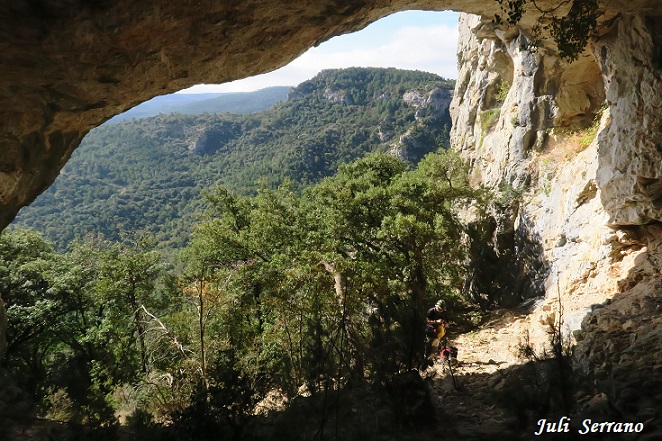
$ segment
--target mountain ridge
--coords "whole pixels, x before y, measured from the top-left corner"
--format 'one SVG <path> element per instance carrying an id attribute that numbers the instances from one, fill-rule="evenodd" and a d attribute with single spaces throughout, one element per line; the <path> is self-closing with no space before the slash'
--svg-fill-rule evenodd
<path id="1" fill-rule="evenodd" d="M 140 104 L 125 112 L 110 119 L 106 124 L 118 122 L 133 118 L 140 119 L 163 114 L 177 113 L 186 114 L 221 113 L 253 113 L 266 110 L 282 100 L 286 100 L 291 86 L 274 86 L 251 92 L 208 93 L 196 94 L 171 94 L 159 96 Z"/>
<path id="2" fill-rule="evenodd" d="M 427 153 L 449 145 L 450 118 L 448 111 L 453 82 L 429 73 L 392 69 L 354 68 L 327 71 L 291 90 L 288 99 L 267 110 L 252 114 L 209 114 L 197 115 L 167 114 L 104 125 L 94 130 L 85 139 L 52 187 L 31 205 L 20 212 L 14 225 L 36 229 L 63 249 L 73 239 L 91 232 L 100 233 L 110 239 L 118 239 L 124 231 L 148 231 L 160 242 L 178 247 L 184 244 L 204 188 L 218 184 L 224 185 L 234 192 L 250 194 L 261 184 L 274 188 L 287 179 L 301 188 L 335 172 L 340 164 L 352 161 L 371 151 L 390 152 L 414 164 Z M 415 103 L 404 96 L 413 91 L 424 100 Z M 440 109 L 433 97 L 439 96 L 448 98 Z"/>

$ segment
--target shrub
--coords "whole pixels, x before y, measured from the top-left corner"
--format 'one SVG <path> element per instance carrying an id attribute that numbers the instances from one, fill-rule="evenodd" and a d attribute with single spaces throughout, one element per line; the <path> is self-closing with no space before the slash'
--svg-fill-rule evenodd
<path id="1" fill-rule="evenodd" d="M 489 109 L 481 113 L 481 126 L 482 132 L 486 132 L 493 128 L 496 124 L 498 122 L 498 118 L 500 114 L 501 109 L 497 108 Z"/>
<path id="2" fill-rule="evenodd" d="M 511 82 L 503 80 L 500 80 L 497 85 L 497 91 L 495 95 L 495 99 L 500 103 L 504 102 L 508 94 L 511 87 Z"/>

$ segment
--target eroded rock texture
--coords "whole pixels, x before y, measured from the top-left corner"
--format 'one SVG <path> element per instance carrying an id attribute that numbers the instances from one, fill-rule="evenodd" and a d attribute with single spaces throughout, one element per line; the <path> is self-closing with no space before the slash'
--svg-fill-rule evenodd
<path id="1" fill-rule="evenodd" d="M 658 403 L 662 394 L 660 355 L 660 281 L 662 200 L 662 52 L 660 4 L 649 9 L 633 2 L 630 9 L 607 10 L 597 35 L 576 63 L 568 64 L 547 46 L 531 52 L 527 43 L 531 35 L 527 30 L 495 27 L 491 20 L 475 16 L 462 16 L 459 56 L 460 68 L 452 109 L 453 123 L 452 142 L 471 163 L 474 181 L 510 192 L 509 211 L 496 214 L 483 256 L 491 254 L 496 265 L 479 267 L 489 273 L 475 275 L 477 297 L 502 296 L 503 280 L 522 279 L 537 283 L 534 290 L 520 289 L 515 296 L 541 295 L 531 316 L 562 318 L 564 331 L 580 340 L 575 351 L 576 368 L 588 379 L 576 412 L 594 418 L 645 421 L 650 425 L 645 439 L 658 439 L 662 431 L 657 423 L 662 416 Z M 546 342 L 545 329 L 531 319 L 532 340 Z M 513 248 L 502 247 L 503 236 L 512 235 Z M 538 260 L 525 260 L 533 254 Z M 513 283 L 506 290 L 513 292 Z"/>
<path id="2" fill-rule="evenodd" d="M 594 55 L 599 62 L 605 83 L 607 101 L 612 119 L 608 127 L 600 133 L 600 171 L 597 181 L 603 192 L 603 202 L 611 217 L 610 222 L 614 225 L 635 225 L 662 221 L 662 8 L 656 15 L 622 16 L 613 24 L 606 35 L 597 41 L 594 47 Z"/>
<path id="3" fill-rule="evenodd" d="M 660 19 L 655 9 L 632 3 L 630 9 L 606 10 L 596 36 L 574 64 L 563 61 L 546 41 L 536 51 L 529 48 L 533 33 L 524 28 L 496 26 L 490 19 L 467 15 L 461 17 L 461 37 L 458 50 L 459 74 L 451 111 L 453 122 L 452 142 L 471 163 L 474 182 L 512 190 L 519 198 L 510 223 L 493 232 L 495 261 L 500 269 L 494 276 L 483 275 L 488 281 L 504 276 L 505 265 L 516 279 L 545 280 L 547 285 L 577 284 L 588 275 L 610 272 L 605 263 L 615 243 L 613 229 L 662 221 L 662 85 Z M 497 239 L 507 230 L 514 231 L 513 242 L 526 244 L 510 257 L 497 250 Z M 482 296 L 490 297 L 504 287 L 495 281 L 492 287 L 482 284 Z M 540 261 L 523 264 L 519 256 L 542 255 Z M 541 289 L 526 289 L 516 294 L 521 297 L 541 293 Z"/>

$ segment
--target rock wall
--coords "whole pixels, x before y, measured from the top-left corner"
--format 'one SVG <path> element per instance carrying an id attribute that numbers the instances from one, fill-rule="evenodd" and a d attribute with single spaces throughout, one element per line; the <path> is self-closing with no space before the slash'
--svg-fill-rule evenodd
<path id="1" fill-rule="evenodd" d="M 605 95 L 600 73 L 592 55 L 584 53 L 576 63 L 568 65 L 553 52 L 543 48 L 531 52 L 527 37 L 517 29 L 500 29 L 489 20 L 463 14 L 461 21 L 462 31 L 458 50 L 459 74 L 451 112 L 453 119 L 451 142 L 471 163 L 473 181 L 495 189 L 509 190 L 515 200 L 514 210 L 509 211 L 512 228 L 502 218 L 496 222 L 503 229 L 512 229 L 514 250 L 508 261 L 500 261 L 494 276 L 487 274 L 482 278 L 494 280 L 499 286 L 483 287 L 486 297 L 503 290 L 504 265 L 509 266 L 513 281 L 526 279 L 537 283 L 525 289 L 512 287 L 521 300 L 551 290 L 555 273 L 569 278 L 563 285 L 574 283 L 579 276 L 568 272 L 576 263 L 577 254 L 584 256 L 589 267 L 609 253 L 602 249 L 611 230 L 607 228 L 596 182 L 598 145 L 587 148 L 592 139 L 583 140 L 583 146 L 579 146 L 582 130 L 588 132 L 599 115 Z M 505 255 L 506 251 L 495 250 L 495 254 Z"/>
<path id="2" fill-rule="evenodd" d="M 418 163 L 426 153 L 434 151 L 439 148 L 436 137 L 431 135 L 437 134 L 442 130 L 444 125 L 450 127 L 449 112 L 449 106 L 452 99 L 452 90 L 443 88 L 435 88 L 426 93 L 415 91 L 408 91 L 403 94 L 403 102 L 417 110 L 414 116 L 415 121 L 405 133 L 390 143 L 389 154 L 404 160 Z M 395 134 L 391 131 L 386 133 L 380 131 L 380 138 L 385 139 L 388 134 L 392 138 Z M 382 123 L 382 127 L 387 125 Z"/>
<path id="3" fill-rule="evenodd" d="M 600 133 L 600 170 L 597 181 L 602 191 L 604 205 L 610 215 L 610 225 L 638 225 L 662 221 L 662 19 L 662 15 L 650 16 L 621 16 L 603 37 L 596 41 L 593 49 L 595 58 L 599 61 L 605 84 L 607 103 L 611 110 L 612 120 L 608 127 Z"/>
<path id="4" fill-rule="evenodd" d="M 471 164 L 473 181 L 510 194 L 509 210 L 502 211 L 492 222 L 491 254 L 504 257 L 497 266 L 482 265 L 489 273 L 476 276 L 486 282 L 475 295 L 503 297 L 503 291 L 508 291 L 520 301 L 531 294 L 545 294 L 535 300 L 530 317 L 532 340 L 541 345 L 549 340 L 542 322 L 550 315 L 563 318 L 565 332 L 576 337 L 575 363 L 588 379 L 580 411 L 587 415 L 614 416 L 655 425 L 662 415 L 658 404 L 662 398 L 662 352 L 659 313 L 662 308 L 662 286 L 660 282 L 662 198 L 662 20 L 657 12 L 605 14 L 605 18 L 588 50 L 570 65 L 545 46 L 531 52 L 526 30 L 498 27 L 488 19 L 463 14 L 458 55 L 460 70 L 451 112 L 453 123 L 451 142 Z M 540 283 L 541 289 L 527 291 L 513 284 L 503 289 L 503 274 L 509 272 Z M 540 255 L 538 265 L 521 265 L 525 255 Z M 512 249 L 503 249 L 502 234 L 513 234 Z"/>
<path id="5" fill-rule="evenodd" d="M 495 189 L 509 189 L 517 200 L 516 209 L 511 214 L 514 230 L 533 238 L 543 251 L 548 292 L 559 286 L 577 286 L 598 274 L 609 274 L 612 263 L 619 260 L 619 249 L 628 246 L 627 227 L 662 221 L 662 115 L 662 75 L 657 17 L 620 15 L 602 29 L 603 33 L 576 62 L 569 64 L 545 47 L 532 51 L 525 32 L 519 29 L 497 27 L 488 19 L 463 14 L 458 55 L 460 69 L 451 111 L 453 122 L 451 142 L 471 164 L 473 181 Z"/>

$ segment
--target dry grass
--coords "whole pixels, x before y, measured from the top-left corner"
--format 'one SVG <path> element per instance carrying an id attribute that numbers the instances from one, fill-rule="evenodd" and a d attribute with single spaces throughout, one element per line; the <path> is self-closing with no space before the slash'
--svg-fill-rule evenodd
<path id="1" fill-rule="evenodd" d="M 541 156 L 558 163 L 562 163 L 571 160 L 588 147 L 592 143 L 596 136 L 598 131 L 598 123 L 580 131 L 566 132 L 562 132 L 551 137 L 547 147 Z"/>
<path id="2" fill-rule="evenodd" d="M 537 165 L 538 185 L 545 194 L 549 194 L 551 182 L 559 169 L 564 165 L 576 158 L 578 154 L 587 149 L 595 139 L 599 131 L 600 123 L 599 114 L 592 125 L 586 128 L 575 131 L 562 130 L 550 135 L 545 150 L 539 154 L 533 163 Z"/>

